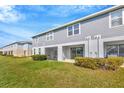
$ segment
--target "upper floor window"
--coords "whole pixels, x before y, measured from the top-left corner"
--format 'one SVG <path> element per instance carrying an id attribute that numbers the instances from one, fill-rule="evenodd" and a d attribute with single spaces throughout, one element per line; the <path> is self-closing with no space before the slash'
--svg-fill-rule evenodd
<path id="1" fill-rule="evenodd" d="M 37 43 L 38 39 L 37 37 L 35 38 L 34 39 L 34 43 Z"/>
<path id="2" fill-rule="evenodd" d="M 118 26 L 123 24 L 122 9 L 118 9 L 120 10 L 117 10 L 111 13 L 111 19 L 110 22 L 111 20 L 110 24 L 111 22 L 111 27 L 113 27 Z"/>
<path id="3" fill-rule="evenodd" d="M 50 32 L 46 34 L 46 40 L 54 40 L 54 32 Z"/>
<path id="4" fill-rule="evenodd" d="M 79 24 L 75 24 L 74 27 L 74 34 L 79 34 Z"/>
<path id="5" fill-rule="evenodd" d="M 70 36 L 80 34 L 80 24 L 78 23 L 79 24 L 75 24 L 73 25 L 68 27 L 68 36 Z"/>
<path id="6" fill-rule="evenodd" d="M 70 26 L 68 28 L 68 36 L 74 35 L 73 34 L 73 28 L 74 27 Z"/>

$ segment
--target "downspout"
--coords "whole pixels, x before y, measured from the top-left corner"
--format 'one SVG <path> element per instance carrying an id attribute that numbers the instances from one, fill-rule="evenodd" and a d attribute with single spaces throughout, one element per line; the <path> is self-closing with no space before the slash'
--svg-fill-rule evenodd
<path id="1" fill-rule="evenodd" d="M 88 58 L 89 56 L 89 38 L 88 40 Z"/>
<path id="2" fill-rule="evenodd" d="M 97 50 L 98 52 L 97 57 L 99 57 L 99 36 L 97 39 Z"/>

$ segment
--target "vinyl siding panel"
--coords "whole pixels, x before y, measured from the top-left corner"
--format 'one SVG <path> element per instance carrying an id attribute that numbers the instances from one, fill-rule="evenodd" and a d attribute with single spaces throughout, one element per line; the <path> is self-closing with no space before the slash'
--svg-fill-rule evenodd
<path id="1" fill-rule="evenodd" d="M 85 21 L 81 22 L 80 23 L 81 34 L 79 35 L 67 37 L 67 31 L 66 27 L 62 28 L 58 30 L 54 31 L 54 40 L 48 41 L 46 41 L 46 36 L 45 34 L 39 37 L 42 38 L 37 43 L 33 43 L 33 47 L 50 45 L 59 44 L 65 43 L 76 42 L 85 40 L 85 37 L 90 36 L 92 36 L 92 40 L 95 34 L 96 35 L 101 35 L 103 39 L 104 38 L 118 36 L 123 36 L 124 34 L 124 26 L 115 27 L 113 28 L 109 28 L 109 13 L 99 16 L 95 17 L 96 18 L 89 19 Z"/>

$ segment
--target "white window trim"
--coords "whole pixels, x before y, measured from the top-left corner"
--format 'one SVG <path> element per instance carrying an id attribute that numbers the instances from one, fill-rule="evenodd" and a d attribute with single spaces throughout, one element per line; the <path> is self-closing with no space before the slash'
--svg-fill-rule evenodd
<path id="1" fill-rule="evenodd" d="M 54 32 L 51 32 L 53 33 L 49 35 L 49 37 L 52 36 L 52 39 L 50 40 L 54 40 Z"/>
<path id="2" fill-rule="evenodd" d="M 79 24 L 79 34 L 74 34 L 74 26 L 75 24 L 71 25 L 67 27 L 66 26 L 67 36 L 68 37 L 76 36 L 81 34 L 81 23 L 75 23 L 78 24 Z M 72 35 L 69 35 L 68 32 L 68 27 L 69 27 L 72 26 Z"/>
<path id="3" fill-rule="evenodd" d="M 51 35 L 50 32 L 46 33 L 46 41 L 50 41 L 54 40 L 54 33 L 53 30 Z M 47 40 L 47 37 L 51 38 L 49 37 L 52 36 L 52 39 Z"/>
<path id="4" fill-rule="evenodd" d="M 48 41 L 47 38 L 47 32 L 46 35 L 46 41 Z"/>
<path id="5" fill-rule="evenodd" d="M 79 34 L 74 34 L 74 36 L 82 34 L 81 33 L 81 23 L 76 23 L 79 24 Z M 74 32 L 74 31 L 73 30 L 73 32 Z"/>
<path id="6" fill-rule="evenodd" d="M 67 35 L 67 37 L 72 37 L 73 35 L 73 31 L 74 33 L 73 29 L 73 25 L 71 25 L 72 27 L 72 35 L 69 35 L 68 32 L 69 32 L 68 27 L 69 27 L 71 26 L 66 27 Z"/>
<path id="7" fill-rule="evenodd" d="M 124 26 L 124 7 L 122 10 L 122 23 Z"/>
<path id="8" fill-rule="evenodd" d="M 113 28 L 119 27 L 124 25 L 124 8 L 123 8 L 119 10 L 122 10 L 122 25 L 112 26 L 114 27 L 112 27 L 111 23 L 112 19 L 111 21 L 111 15 L 114 11 L 109 13 L 109 28 Z M 116 9 L 116 11 L 117 11 L 117 10 Z"/>
<path id="9" fill-rule="evenodd" d="M 47 39 L 48 36 L 48 33 L 46 33 L 46 37 L 46 41 L 50 41 Z"/>

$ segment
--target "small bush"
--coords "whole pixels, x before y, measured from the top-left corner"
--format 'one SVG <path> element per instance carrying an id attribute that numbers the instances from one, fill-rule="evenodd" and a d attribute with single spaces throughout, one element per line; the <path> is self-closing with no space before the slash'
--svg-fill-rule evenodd
<path id="1" fill-rule="evenodd" d="M 3 54 L 1 50 L 0 53 L 1 56 Z"/>
<path id="2" fill-rule="evenodd" d="M 107 58 L 107 61 L 105 63 L 105 68 L 109 70 L 115 70 L 120 67 L 123 63 L 124 62 L 124 58 L 120 57 L 111 57 Z"/>
<path id="3" fill-rule="evenodd" d="M 13 55 L 7 55 L 5 56 L 12 57 L 13 57 Z"/>
<path id="4" fill-rule="evenodd" d="M 13 57 L 13 55 L 2 54 L 2 56 Z"/>
<path id="5" fill-rule="evenodd" d="M 2 54 L 2 56 L 7 56 L 7 54 Z"/>
<path id="6" fill-rule="evenodd" d="M 113 57 L 109 58 L 92 58 L 80 57 L 76 57 L 75 60 L 75 65 L 87 68 L 94 69 L 101 68 L 102 69 L 111 70 L 115 70 L 120 67 L 123 63 L 124 62 L 124 58 L 120 57 L 115 57 L 111 58 Z"/>
<path id="7" fill-rule="evenodd" d="M 47 60 L 47 55 L 32 55 L 32 59 L 35 60 L 39 60 L 39 61 L 43 60 Z"/>
<path id="8" fill-rule="evenodd" d="M 96 69 L 97 69 L 98 65 L 97 67 L 98 63 L 97 65 L 97 60 L 95 60 L 92 58 L 78 57 L 76 57 L 75 60 L 76 61 L 75 65 L 76 65 L 87 68 Z"/>

